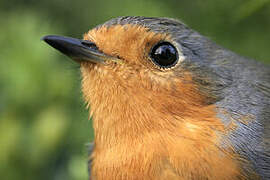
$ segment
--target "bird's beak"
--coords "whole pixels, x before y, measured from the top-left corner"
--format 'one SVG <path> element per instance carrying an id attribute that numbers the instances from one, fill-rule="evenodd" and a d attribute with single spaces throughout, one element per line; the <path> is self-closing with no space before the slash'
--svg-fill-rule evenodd
<path id="1" fill-rule="evenodd" d="M 68 37 L 52 35 L 49 35 L 42 38 L 42 40 L 43 40 L 51 46 L 68 56 L 72 59 L 78 62 L 87 61 L 93 63 L 107 63 L 105 62 L 109 60 L 114 62 L 117 58 L 112 57 L 104 54 L 105 53 L 100 52 L 94 43 L 90 41 L 82 40 Z"/>

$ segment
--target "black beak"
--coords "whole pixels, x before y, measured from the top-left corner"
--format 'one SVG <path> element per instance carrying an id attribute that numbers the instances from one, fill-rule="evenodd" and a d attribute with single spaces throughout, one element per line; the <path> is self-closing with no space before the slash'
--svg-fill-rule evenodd
<path id="1" fill-rule="evenodd" d="M 98 50 L 97 46 L 92 42 L 90 41 L 82 40 L 68 37 L 52 35 L 49 35 L 42 38 L 42 40 L 43 40 L 51 46 L 68 56 L 72 59 L 78 62 L 86 61 L 94 63 L 104 63 L 108 60 L 114 61 L 118 59 L 107 55 L 106 55 Z"/>

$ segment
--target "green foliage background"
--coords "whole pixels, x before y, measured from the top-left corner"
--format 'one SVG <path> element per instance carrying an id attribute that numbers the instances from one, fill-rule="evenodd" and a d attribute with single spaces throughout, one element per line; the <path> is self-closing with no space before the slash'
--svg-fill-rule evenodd
<path id="1" fill-rule="evenodd" d="M 193 28 L 220 44 L 243 55 L 268 63 L 270 62 L 270 0 L 165 0 L 140 0 L 134 1 L 128 0 L 124 1 L 118 0 L 112 1 L 98 0 L 94 1 L 90 0 L 75 1 L 67 0 L 0 0 L 0 180 L 48 180 L 80 180 L 87 179 L 87 143 L 93 139 L 93 133 L 87 111 L 81 97 L 79 66 L 64 56 L 52 49 L 39 39 L 43 36 L 49 34 L 57 34 L 81 38 L 83 33 L 96 25 L 114 17 L 126 15 L 161 16 L 166 16 L 180 19 Z"/>

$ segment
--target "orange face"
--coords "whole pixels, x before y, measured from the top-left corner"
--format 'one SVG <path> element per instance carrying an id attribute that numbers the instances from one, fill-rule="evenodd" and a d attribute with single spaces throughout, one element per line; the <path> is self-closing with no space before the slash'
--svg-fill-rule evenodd
<path id="1" fill-rule="evenodd" d="M 169 35 L 165 34 L 158 34 L 153 32 L 146 28 L 136 25 L 123 25 L 125 26 L 117 25 L 109 27 L 104 26 L 96 29 L 91 30 L 86 34 L 84 35 L 84 39 L 94 42 L 101 51 L 111 56 L 117 57 L 123 60 L 125 64 L 133 65 L 138 66 L 145 65 L 148 69 L 152 64 L 149 56 L 151 48 L 156 44 L 161 41 L 169 41 L 170 39 Z"/>
<path id="2" fill-rule="evenodd" d="M 117 25 L 109 27 L 103 26 L 97 29 L 90 30 L 83 38 L 95 43 L 99 50 L 106 54 L 120 59 L 120 61 L 109 62 L 105 65 L 85 62 L 81 63 L 81 68 L 83 80 L 82 83 L 83 91 L 86 101 L 90 106 L 90 111 L 94 119 L 94 127 L 96 131 L 96 138 L 101 134 L 114 132 L 111 127 L 117 127 L 117 123 L 122 123 L 121 127 L 123 131 L 130 133 L 134 132 L 145 131 L 156 128 L 160 130 L 164 127 L 173 128 L 178 131 L 182 130 L 182 136 L 201 138 L 203 133 L 212 134 L 214 139 L 215 134 L 211 128 L 218 130 L 222 130 L 223 126 L 215 116 L 215 111 L 213 106 L 205 106 L 205 97 L 200 93 L 198 88 L 193 82 L 191 73 L 181 69 L 181 62 L 185 60 L 181 52 L 181 48 L 175 44 L 167 34 L 158 34 L 138 25 Z M 178 52 L 178 61 L 172 68 L 161 68 L 152 62 L 150 55 L 152 49 L 158 42 L 168 41 L 175 45 Z M 205 118 L 203 123 L 200 119 Z M 117 132 L 121 137 L 122 133 Z M 183 131 L 183 128 L 188 131 Z"/>

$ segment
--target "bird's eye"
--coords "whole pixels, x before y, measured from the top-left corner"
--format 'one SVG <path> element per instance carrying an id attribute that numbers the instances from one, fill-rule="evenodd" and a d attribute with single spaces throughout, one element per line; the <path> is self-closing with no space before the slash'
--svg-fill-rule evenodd
<path id="1" fill-rule="evenodd" d="M 178 59 L 178 54 L 176 49 L 171 43 L 167 42 L 161 42 L 157 44 L 152 48 L 150 55 L 150 56 L 153 62 L 157 65 L 162 68 L 168 68 L 172 67 L 177 63 Z"/>

